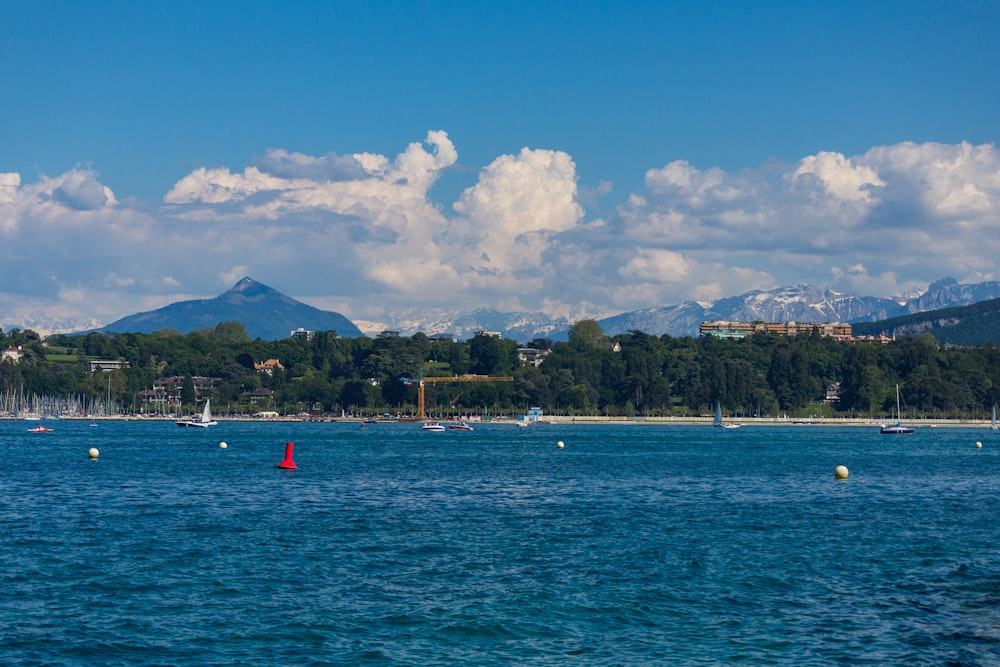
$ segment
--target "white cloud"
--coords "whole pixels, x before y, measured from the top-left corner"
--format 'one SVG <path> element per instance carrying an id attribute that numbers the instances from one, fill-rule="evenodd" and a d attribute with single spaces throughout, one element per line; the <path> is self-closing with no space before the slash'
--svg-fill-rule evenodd
<path id="1" fill-rule="evenodd" d="M 690 269 L 690 262 L 680 253 L 662 249 L 639 248 L 633 257 L 622 266 L 618 273 L 627 281 L 636 281 L 658 283 L 678 283 L 685 279 Z"/>
<path id="2" fill-rule="evenodd" d="M 435 202 L 430 192 L 444 170 L 458 168 L 458 153 L 445 131 L 433 131 L 392 158 L 372 153 L 308 155 L 273 148 L 246 167 L 195 169 L 171 187 L 159 209 L 131 201 L 119 202 L 93 169 L 84 166 L 27 184 L 18 173 L 0 173 L 0 303 L 10 310 L 47 303 L 55 311 L 112 319 L 184 298 L 212 296 L 248 275 L 312 303 L 337 304 L 342 313 L 377 320 L 388 312 L 427 308 L 456 310 L 498 306 L 584 316 L 725 296 L 797 282 L 832 284 L 886 297 L 950 274 L 960 280 L 996 278 L 1000 246 L 1000 155 L 993 145 L 904 143 L 874 148 L 856 157 L 825 151 L 790 164 L 774 162 L 733 173 L 716 168 L 700 169 L 681 159 L 646 171 L 644 189 L 621 195 L 614 213 L 587 221 L 580 197 L 608 196 L 610 184 L 582 189 L 570 154 L 533 147 L 494 158 L 453 202 Z"/>
<path id="3" fill-rule="evenodd" d="M 570 156 L 562 152 L 523 148 L 518 155 L 505 155 L 497 158 L 482 172 L 476 185 L 465 190 L 453 208 L 463 217 L 454 227 L 467 247 L 481 259 L 477 264 L 482 275 L 511 277 L 514 272 L 540 269 L 543 254 L 550 245 L 554 235 L 574 228 L 582 220 L 583 210 L 578 201 L 575 166 Z"/>
<path id="4" fill-rule="evenodd" d="M 859 201 L 868 202 L 877 201 L 877 197 L 872 196 L 872 190 L 886 185 L 878 176 L 876 171 L 870 167 L 849 161 L 841 153 L 821 152 L 817 155 L 804 158 L 791 176 L 791 180 L 796 184 L 808 176 L 813 176 L 834 199 L 849 202 Z"/>

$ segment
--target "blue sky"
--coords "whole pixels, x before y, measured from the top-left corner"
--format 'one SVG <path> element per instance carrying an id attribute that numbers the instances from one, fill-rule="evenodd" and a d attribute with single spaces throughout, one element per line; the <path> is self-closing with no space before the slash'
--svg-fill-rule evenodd
<path id="1" fill-rule="evenodd" d="M 993 2 L 592 2 L 154 3 L 2 2 L 0 14 L 0 180 L 0 323 L 31 313 L 110 320 L 184 298 L 216 295 L 245 273 L 312 304 L 378 322 L 404 313 L 481 307 L 539 310 L 572 316 L 596 315 L 804 282 L 888 296 L 952 275 L 962 281 L 995 280 L 1000 202 L 998 157 L 1000 4 Z M 893 246 L 906 257 L 889 260 L 883 254 Z M 422 149 L 400 162 L 414 142 Z"/>

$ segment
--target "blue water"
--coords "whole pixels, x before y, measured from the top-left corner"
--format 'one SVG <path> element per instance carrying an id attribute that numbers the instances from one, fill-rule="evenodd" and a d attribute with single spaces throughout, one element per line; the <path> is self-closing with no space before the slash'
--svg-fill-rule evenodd
<path id="1" fill-rule="evenodd" d="M 576 664 L 999 665 L 1000 653 L 1000 435 L 984 429 L 921 429 L 912 436 L 879 436 L 874 428 L 754 427 L 726 431 L 705 426 L 478 426 L 474 432 L 427 433 L 410 424 L 223 424 L 213 429 L 178 429 L 171 423 L 51 421 L 52 434 L 28 434 L 25 422 L 0 422 L 0 662 L 9 665 L 543 665 Z M 296 471 L 277 470 L 286 441 L 295 441 Z M 833 480 L 838 463 L 850 467 L 849 481 Z M 99 460 L 88 460 L 90 447 L 100 448 Z"/>

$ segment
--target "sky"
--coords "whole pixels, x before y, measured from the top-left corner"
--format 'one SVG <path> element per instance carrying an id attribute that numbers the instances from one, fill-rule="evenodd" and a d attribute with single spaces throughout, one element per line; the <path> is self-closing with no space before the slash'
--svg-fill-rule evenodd
<path id="1" fill-rule="evenodd" d="M 110 321 L 184 299 L 213 297 L 247 276 L 307 303 L 367 323 L 471 310 L 534 311 L 576 319 L 804 283 L 882 297 L 908 293 L 946 276 L 966 283 L 1000 279 L 1000 48 L 1000 2 L 752 2 L 419 2 L 93 2 L 0 0 L 0 324 L 35 319 Z"/>

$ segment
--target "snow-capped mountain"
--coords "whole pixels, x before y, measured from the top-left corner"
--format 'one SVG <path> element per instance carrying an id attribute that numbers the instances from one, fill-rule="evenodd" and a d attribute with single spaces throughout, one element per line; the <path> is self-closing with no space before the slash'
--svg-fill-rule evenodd
<path id="1" fill-rule="evenodd" d="M 436 313 L 429 316 L 416 312 L 409 312 L 385 322 L 365 322 L 356 324 L 368 335 L 375 335 L 384 330 L 394 330 L 407 337 L 421 331 L 428 336 L 439 335 L 449 335 L 460 341 L 471 338 L 479 331 L 498 331 L 504 337 L 526 342 L 536 338 L 552 338 L 555 332 L 567 332 L 572 323 L 564 317 L 554 318 L 539 312 L 502 312 L 490 309 L 478 309 L 470 312 Z"/>
<path id="2" fill-rule="evenodd" d="M 931 284 L 926 292 L 918 297 L 910 300 L 906 304 L 904 314 L 910 314 L 958 306 L 968 305 L 999 297 L 997 291 L 999 283 L 993 281 L 974 284 L 961 284 L 952 278 L 945 278 Z"/>
<path id="3" fill-rule="evenodd" d="M 43 338 L 50 335 L 60 333 L 71 333 L 91 330 L 103 326 L 100 321 L 90 318 L 60 318 L 52 317 L 43 312 L 38 311 L 16 316 L 7 316 L 8 322 L 0 322 L 0 329 L 8 332 L 16 328 L 23 331 L 30 330 L 35 332 Z"/>
<path id="4" fill-rule="evenodd" d="M 902 315 L 973 303 L 1000 297 L 1000 281 L 963 285 L 949 277 L 932 284 L 926 291 L 901 297 L 888 298 L 865 296 L 832 288 L 824 289 L 810 285 L 793 285 L 766 291 L 754 291 L 708 303 L 688 302 L 627 312 L 597 320 L 605 333 L 611 335 L 639 330 L 651 335 L 697 336 L 700 322 L 714 320 L 788 322 L 853 322 L 876 321 Z M 487 309 L 482 309 L 467 313 L 437 313 L 428 318 L 425 313 L 413 312 L 384 323 L 369 323 L 361 327 L 369 336 L 386 329 L 398 331 L 406 337 L 420 331 L 428 335 L 449 334 L 460 340 L 470 338 L 479 330 L 499 331 L 504 337 L 526 342 L 536 338 L 566 339 L 572 323 L 564 318 L 553 319 L 542 313 L 505 313 Z"/>
<path id="5" fill-rule="evenodd" d="M 810 285 L 795 285 L 768 291 L 753 291 L 737 296 L 721 299 L 707 306 L 693 302 L 626 313 L 599 321 L 606 334 L 612 335 L 637 329 L 651 335 L 697 336 L 700 322 L 717 320 L 734 321 L 801 322 L 870 322 L 908 314 L 969 304 L 1000 297 L 1000 282 L 993 281 L 963 286 L 949 277 L 932 284 L 926 291 L 914 298 L 898 299 L 865 296 L 833 289 L 823 289 Z"/>
<path id="6" fill-rule="evenodd" d="M 1000 282 L 992 281 L 974 284 L 961 284 L 950 277 L 931 284 L 925 292 L 890 298 L 864 296 L 831 288 L 825 289 L 810 285 L 794 285 L 767 291 L 754 291 L 708 303 L 688 302 L 627 312 L 597 320 L 605 333 L 611 335 L 639 330 L 651 335 L 697 336 L 700 322 L 715 320 L 789 322 L 871 322 L 904 315 L 972 304 L 1000 297 Z M 468 312 L 407 312 L 383 322 L 366 321 L 356 323 L 361 331 L 351 330 L 355 324 L 345 321 L 336 326 L 349 336 L 361 333 L 372 337 L 384 330 L 394 330 L 407 337 L 419 332 L 429 335 L 446 334 L 460 340 L 471 338 L 480 330 L 500 332 L 504 336 L 524 343 L 536 338 L 566 339 L 572 322 L 565 317 L 552 317 L 540 312 L 502 312 L 486 308 Z M 2 326 L 5 331 L 14 328 L 31 329 L 42 335 L 96 329 L 102 325 L 94 321 L 57 321 L 37 313 Z M 282 335 L 289 326 L 286 322 L 274 336 Z M 327 326 L 317 322 L 313 328 Z M 225 317 L 236 319 L 231 313 Z"/>

